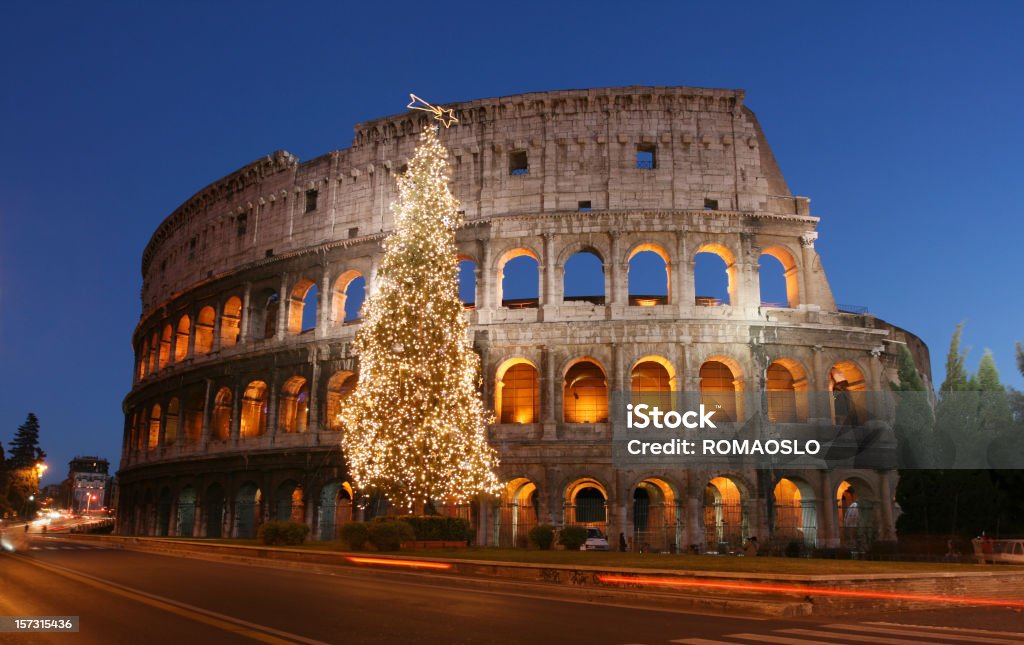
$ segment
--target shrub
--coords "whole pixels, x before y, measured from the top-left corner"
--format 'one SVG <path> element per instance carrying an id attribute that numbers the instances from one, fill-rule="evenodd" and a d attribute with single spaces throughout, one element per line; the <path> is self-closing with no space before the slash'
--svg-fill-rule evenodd
<path id="1" fill-rule="evenodd" d="M 303 543 L 310 532 L 310 528 L 303 523 L 290 521 L 269 521 L 260 526 L 257 536 L 260 541 L 267 545 L 298 545 Z"/>
<path id="2" fill-rule="evenodd" d="M 399 521 L 408 524 L 412 529 L 416 540 L 468 541 L 472 533 L 470 523 L 463 518 L 434 515 L 426 516 L 399 516 Z"/>
<path id="3" fill-rule="evenodd" d="M 541 524 L 531 529 L 528 534 L 530 543 L 542 550 L 549 550 L 553 544 L 554 538 L 554 527 L 548 524 Z"/>
<path id="4" fill-rule="evenodd" d="M 562 528 L 559 534 L 559 544 L 563 546 L 568 550 L 579 550 L 586 540 L 587 534 L 586 528 L 581 526 L 568 526 Z"/>
<path id="5" fill-rule="evenodd" d="M 416 536 L 411 526 L 407 523 L 389 518 L 371 522 L 368 527 L 368 539 L 379 551 L 390 551 L 400 549 L 401 543 L 414 540 Z"/>
<path id="6" fill-rule="evenodd" d="M 804 543 L 798 540 L 791 540 L 786 546 L 784 550 L 784 556 L 792 558 L 801 557 L 804 555 L 805 551 Z"/>
<path id="7" fill-rule="evenodd" d="M 359 550 L 363 549 L 368 539 L 368 525 L 364 522 L 348 522 L 340 526 L 340 538 L 350 550 Z"/>

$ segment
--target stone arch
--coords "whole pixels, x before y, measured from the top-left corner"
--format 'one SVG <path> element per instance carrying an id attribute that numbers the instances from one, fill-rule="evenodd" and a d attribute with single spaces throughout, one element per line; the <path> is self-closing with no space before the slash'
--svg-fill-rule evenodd
<path id="1" fill-rule="evenodd" d="M 234 501 L 234 518 L 233 535 L 237 538 L 252 538 L 256 536 L 256 531 L 262 523 L 262 493 L 256 482 L 246 481 L 239 488 Z"/>
<path id="2" fill-rule="evenodd" d="M 282 387 L 278 404 L 279 418 L 279 430 L 284 433 L 304 433 L 308 431 L 310 393 L 308 380 L 304 377 L 296 375 L 286 380 Z"/>
<path id="3" fill-rule="evenodd" d="M 304 493 L 302 485 L 293 479 L 287 479 L 279 484 L 275 491 L 274 500 L 273 519 L 279 521 L 292 521 L 304 523 L 305 519 L 304 507 L 305 507 Z"/>
<path id="4" fill-rule="evenodd" d="M 557 269 L 561 276 L 562 284 L 563 302 L 574 302 L 581 301 L 603 306 L 605 299 L 605 263 L 604 256 L 595 247 L 586 245 L 571 245 L 563 250 L 563 256 L 568 255 L 564 260 L 560 257 Z"/>
<path id="5" fill-rule="evenodd" d="M 221 347 L 226 348 L 232 347 L 236 345 L 240 339 L 242 300 L 237 296 L 233 295 L 226 300 L 222 308 L 221 321 Z"/>
<path id="6" fill-rule="evenodd" d="M 765 387 L 767 402 L 767 418 L 770 423 L 805 423 L 809 415 L 809 403 L 808 396 L 809 384 L 806 371 L 801 363 L 793 358 L 783 357 L 774 360 L 766 369 L 765 380 Z"/>
<path id="7" fill-rule="evenodd" d="M 208 305 L 202 308 L 197 315 L 195 330 L 194 349 L 195 355 L 204 355 L 209 353 L 213 350 L 214 329 L 216 313 L 214 308 Z"/>
<path id="8" fill-rule="evenodd" d="M 477 264 L 476 260 L 468 256 L 460 254 L 458 258 L 458 271 L 459 293 L 460 299 L 466 309 L 473 309 L 477 308 Z"/>
<path id="9" fill-rule="evenodd" d="M 169 364 L 171 357 L 171 349 L 173 333 L 172 326 L 168 323 L 163 328 L 161 335 L 159 348 L 158 369 L 163 369 Z"/>
<path id="10" fill-rule="evenodd" d="M 174 445 L 177 440 L 180 427 L 181 408 L 179 399 L 173 396 L 168 403 L 164 425 L 164 444 L 168 446 Z"/>
<path id="11" fill-rule="evenodd" d="M 148 373 L 151 374 L 157 372 L 157 367 L 159 351 L 159 338 L 158 333 L 155 329 L 150 336 L 148 352 Z"/>
<path id="12" fill-rule="evenodd" d="M 274 288 L 265 287 L 256 291 L 252 299 L 252 308 L 250 337 L 254 339 L 272 339 L 277 335 L 278 315 L 281 304 L 280 294 Z"/>
<path id="13" fill-rule="evenodd" d="M 338 538 L 338 528 L 353 520 L 353 507 L 354 493 L 351 485 L 347 482 L 336 480 L 326 484 L 321 488 L 317 513 L 317 535 L 320 540 L 333 540 Z"/>
<path id="14" fill-rule="evenodd" d="M 188 352 L 188 345 L 191 332 L 191 318 L 185 313 L 178 321 L 176 328 L 176 334 L 174 344 L 174 362 L 180 362 L 186 359 Z"/>
<path id="15" fill-rule="evenodd" d="M 240 437 L 244 439 L 265 434 L 266 430 L 268 406 L 268 386 L 264 381 L 256 380 L 249 383 L 243 392 L 240 423 Z"/>
<path id="16" fill-rule="evenodd" d="M 867 395 L 867 385 L 865 376 L 859 365 L 851 360 L 842 360 L 833 364 L 828 373 L 828 384 L 831 414 L 834 424 L 838 426 L 857 426 L 863 424 L 870 419 Z"/>
<path id="17" fill-rule="evenodd" d="M 159 445 L 159 438 L 160 428 L 162 421 L 162 407 L 158 402 L 151 407 L 150 416 L 148 428 L 147 451 L 155 451 Z"/>
<path id="18" fill-rule="evenodd" d="M 352 322 L 360 320 L 360 311 L 365 299 L 366 289 L 366 277 L 358 270 L 347 270 L 337 277 L 332 288 L 332 304 L 331 308 L 332 322 L 337 323 Z"/>
<path id="19" fill-rule="evenodd" d="M 726 356 L 716 355 L 704 360 L 699 370 L 701 403 L 706 409 L 715 411 L 714 419 L 718 421 L 735 422 L 743 418 L 742 400 L 740 394 L 743 390 L 742 371 L 737 361 Z"/>
<path id="20" fill-rule="evenodd" d="M 501 497 L 501 504 L 496 519 L 496 533 L 498 546 L 526 548 L 529 544 L 528 532 L 538 524 L 540 496 L 536 485 L 529 477 L 517 477 L 510 480 L 506 485 Z"/>
<path id="21" fill-rule="evenodd" d="M 694 291 L 697 305 L 714 306 L 722 304 L 737 305 L 738 283 L 736 256 L 728 247 L 718 243 L 703 243 L 694 251 Z M 696 257 L 701 254 L 710 254 L 718 257 L 724 265 L 726 280 L 725 294 L 729 302 L 724 302 L 720 296 L 724 294 L 709 294 L 703 295 L 699 293 L 697 282 L 705 276 L 705 268 L 696 266 L 700 260 Z"/>
<path id="22" fill-rule="evenodd" d="M 169 536 L 171 528 L 171 514 L 173 503 L 173 496 L 170 487 L 165 484 L 161 489 L 157 499 L 156 526 L 155 535 L 162 537 Z"/>
<path id="23" fill-rule="evenodd" d="M 212 418 L 211 437 L 212 440 L 224 442 L 229 439 L 232 419 L 232 409 L 234 396 L 232 390 L 228 387 L 222 387 L 217 390 L 214 400 L 214 405 Z"/>
<path id="24" fill-rule="evenodd" d="M 778 262 L 781 267 L 781 272 L 775 271 L 785 284 L 786 303 L 782 306 L 793 308 L 800 306 L 799 270 L 794 255 L 783 246 L 775 245 L 761 251 L 760 257 L 769 256 Z M 771 275 L 765 276 L 770 271 L 761 263 L 760 272 L 761 294 L 760 293 L 761 306 L 780 306 L 779 303 L 768 301 L 765 297 L 765 290 L 766 276 L 770 281 Z"/>
<path id="25" fill-rule="evenodd" d="M 635 548 L 644 552 L 677 552 L 683 539 L 682 509 L 679 496 L 675 486 L 661 477 L 652 476 L 641 479 L 633 488 L 632 502 L 633 508 L 632 542 Z"/>
<path id="26" fill-rule="evenodd" d="M 704 489 L 704 521 L 706 549 L 713 552 L 724 553 L 732 552 L 740 548 L 747 537 L 748 529 L 748 520 L 746 487 L 737 479 L 728 475 L 718 475 L 709 480 Z"/>
<path id="27" fill-rule="evenodd" d="M 581 357 L 573 360 L 565 370 L 563 378 L 563 418 L 566 423 L 604 423 L 608 421 L 608 386 L 605 368 L 596 359 L 589 357 Z"/>
<path id="28" fill-rule="evenodd" d="M 635 306 L 652 306 L 671 303 L 671 267 L 670 254 L 659 244 L 644 242 L 634 246 L 627 255 L 627 288 L 629 304 Z M 651 281 L 649 276 L 656 274 L 659 269 L 664 271 L 664 281 Z"/>
<path id="29" fill-rule="evenodd" d="M 180 537 L 193 537 L 195 526 L 195 516 L 197 498 L 195 489 L 191 485 L 187 485 L 179 490 L 177 498 L 176 529 L 175 534 Z"/>
<path id="30" fill-rule="evenodd" d="M 495 266 L 496 280 L 496 301 L 499 306 L 515 308 L 534 308 L 539 306 L 541 289 L 540 256 L 530 248 L 524 247 L 517 247 L 506 251 L 499 255 Z M 525 288 L 521 291 L 509 289 L 512 285 L 505 285 L 506 269 L 510 262 L 519 261 L 520 258 L 527 258 L 521 261 L 523 267 L 516 267 L 516 273 L 523 272 L 523 283 L 529 283 L 531 277 L 535 277 L 536 290 Z"/>
<path id="31" fill-rule="evenodd" d="M 834 499 L 840 543 L 844 547 L 863 552 L 879 537 L 879 525 L 880 503 L 887 503 L 887 500 L 880 500 L 873 486 L 861 476 L 853 475 L 845 478 L 836 485 Z"/>
<path id="32" fill-rule="evenodd" d="M 666 410 L 675 409 L 673 393 L 677 391 L 677 382 L 674 368 L 670 361 L 661 356 L 649 355 L 636 360 L 630 370 L 630 380 L 631 400 L 634 405 L 640 405 L 644 404 Z"/>
<path id="33" fill-rule="evenodd" d="M 318 297 L 318 288 L 315 281 L 303 277 L 295 283 L 289 295 L 288 310 L 288 334 L 295 335 L 315 329 L 316 325 Z"/>
<path id="34" fill-rule="evenodd" d="M 219 483 L 212 483 L 207 487 L 202 504 L 204 512 L 205 537 L 214 538 L 222 538 L 225 513 L 226 499 L 223 486 Z"/>
<path id="35" fill-rule="evenodd" d="M 539 374 L 536 364 L 526 358 L 514 357 L 501 362 L 496 372 L 494 393 L 495 401 L 495 412 L 499 423 L 533 424 L 539 422 L 540 408 L 540 399 Z"/>
<path id="36" fill-rule="evenodd" d="M 608 495 L 606 486 L 594 477 L 584 476 L 571 481 L 564 489 L 564 522 L 566 526 L 578 525 L 600 529 L 602 533 L 606 533 L 607 520 Z"/>
<path id="37" fill-rule="evenodd" d="M 785 546 L 794 541 L 813 547 L 817 544 L 818 525 L 817 508 L 817 497 L 813 487 L 803 477 L 787 476 L 779 479 L 773 489 L 772 533 L 774 540 Z"/>
<path id="38" fill-rule="evenodd" d="M 193 390 L 184 397 L 185 404 L 184 427 L 184 439 L 186 443 L 195 445 L 201 440 L 203 418 L 205 411 L 205 392 L 198 390 Z"/>
<path id="39" fill-rule="evenodd" d="M 331 431 L 340 431 L 342 427 L 340 416 L 344 402 L 356 386 L 359 377 L 354 371 L 342 370 L 334 373 L 328 380 L 326 391 L 326 428 Z"/>

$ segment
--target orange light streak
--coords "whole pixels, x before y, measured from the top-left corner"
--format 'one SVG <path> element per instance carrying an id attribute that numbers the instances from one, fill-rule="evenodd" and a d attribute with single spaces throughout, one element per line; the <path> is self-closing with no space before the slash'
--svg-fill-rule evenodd
<path id="1" fill-rule="evenodd" d="M 401 567 L 418 568 L 435 569 L 446 570 L 452 568 L 451 564 L 436 562 L 383 558 L 347 556 L 346 559 L 356 564 L 372 564 Z"/>
<path id="2" fill-rule="evenodd" d="M 608 575 L 598 575 L 597 579 L 603 583 L 616 583 L 678 587 L 753 591 L 783 593 L 798 593 L 812 595 L 875 599 L 901 600 L 925 602 L 1024 608 L 1024 601 L 1004 600 L 988 598 L 955 597 L 935 595 L 863 591 L 822 588 L 803 585 L 787 585 L 723 582 L 710 582 L 672 578 L 654 577 L 639 577 Z"/>

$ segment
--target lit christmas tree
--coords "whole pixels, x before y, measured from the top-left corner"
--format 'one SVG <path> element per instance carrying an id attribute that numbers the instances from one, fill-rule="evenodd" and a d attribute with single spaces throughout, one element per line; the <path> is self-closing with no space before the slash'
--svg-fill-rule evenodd
<path id="1" fill-rule="evenodd" d="M 352 482 L 361 489 L 383 493 L 394 506 L 408 511 L 431 500 L 462 504 L 478 493 L 495 493 L 500 485 L 494 473 L 498 457 L 486 438 L 486 425 L 492 420 L 478 393 L 480 362 L 468 339 L 467 326 L 458 292 L 458 264 L 454 232 L 461 223 L 457 201 L 447 187 L 447 152 L 433 127 L 426 127 L 406 173 L 398 178 L 399 200 L 392 208 L 396 215 L 395 231 L 384 243 L 385 253 L 377 275 L 378 291 L 369 297 L 354 346 L 359 358 L 359 381 L 340 414 L 343 426 L 342 444 Z M 432 108 L 439 119 L 450 112 Z"/>

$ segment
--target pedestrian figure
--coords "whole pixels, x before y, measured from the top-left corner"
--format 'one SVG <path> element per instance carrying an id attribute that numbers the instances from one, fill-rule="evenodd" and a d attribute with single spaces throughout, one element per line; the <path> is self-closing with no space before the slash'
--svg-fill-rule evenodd
<path id="1" fill-rule="evenodd" d="M 983 558 L 985 564 L 993 564 L 993 542 L 984 530 L 981 535 L 981 547 Z"/>
<path id="2" fill-rule="evenodd" d="M 619 546 L 620 552 L 626 552 L 628 547 L 624 533 L 620 532 L 619 541 Z"/>
<path id="3" fill-rule="evenodd" d="M 751 536 L 747 541 L 743 551 L 744 555 L 748 557 L 754 557 L 758 555 L 758 544 L 756 536 Z"/>

